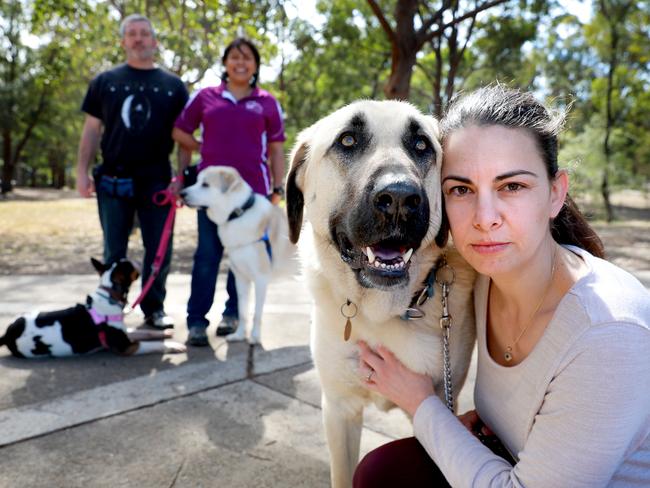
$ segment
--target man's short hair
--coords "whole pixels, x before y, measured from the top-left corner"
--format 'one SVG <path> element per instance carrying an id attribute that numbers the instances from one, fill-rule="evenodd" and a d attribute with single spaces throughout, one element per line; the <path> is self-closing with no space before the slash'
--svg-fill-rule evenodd
<path id="1" fill-rule="evenodd" d="M 145 16 L 141 14 L 131 14 L 124 18 L 120 24 L 119 31 L 121 39 L 125 36 L 126 29 L 128 25 L 133 22 L 142 21 L 146 22 L 149 24 L 152 35 L 155 39 L 156 35 L 155 30 L 150 20 Z"/>

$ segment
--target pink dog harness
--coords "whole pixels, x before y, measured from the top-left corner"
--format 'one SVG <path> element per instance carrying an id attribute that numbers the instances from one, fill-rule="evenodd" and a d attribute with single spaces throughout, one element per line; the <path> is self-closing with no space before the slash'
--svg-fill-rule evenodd
<path id="1" fill-rule="evenodd" d="M 94 308 L 88 308 L 87 310 L 96 326 L 109 322 L 120 322 L 124 319 L 122 314 L 110 315 L 105 315 L 101 314 Z M 105 349 L 109 349 L 108 343 L 107 343 L 105 331 L 101 330 L 98 330 L 98 334 L 99 340 L 101 344 Z"/>

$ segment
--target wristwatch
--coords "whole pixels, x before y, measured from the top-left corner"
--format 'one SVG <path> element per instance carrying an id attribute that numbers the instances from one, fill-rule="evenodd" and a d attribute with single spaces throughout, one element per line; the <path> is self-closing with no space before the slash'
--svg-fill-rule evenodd
<path id="1" fill-rule="evenodd" d="M 285 196 L 285 191 L 284 186 L 278 186 L 273 188 L 272 193 L 275 194 L 279 195 L 282 198 L 286 197 Z"/>

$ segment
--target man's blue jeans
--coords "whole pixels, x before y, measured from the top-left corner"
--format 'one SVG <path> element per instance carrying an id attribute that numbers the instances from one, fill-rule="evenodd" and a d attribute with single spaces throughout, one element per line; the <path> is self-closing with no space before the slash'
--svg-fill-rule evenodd
<path id="1" fill-rule="evenodd" d="M 198 245 L 194 257 L 191 285 L 191 293 L 187 308 L 187 322 L 188 328 L 197 327 L 206 327 L 210 324 L 206 317 L 213 304 L 219 267 L 223 254 L 224 249 L 217 232 L 217 225 L 209 219 L 205 210 L 197 210 L 198 232 Z M 237 295 L 234 274 L 229 270 L 226 287 L 228 296 L 222 316 L 238 317 Z"/>
<path id="2" fill-rule="evenodd" d="M 104 237 L 104 263 L 113 263 L 127 256 L 128 242 L 134 223 L 134 217 L 137 212 L 145 252 L 142 270 L 142 287 L 148 280 L 167 216 L 169 212 L 169 206 L 158 206 L 153 203 L 150 195 L 131 198 L 122 198 L 109 196 L 98 187 L 97 196 L 99 215 Z M 156 311 L 163 310 L 166 292 L 165 285 L 170 265 L 173 243 L 172 235 L 159 273 L 140 306 L 146 318 Z"/>

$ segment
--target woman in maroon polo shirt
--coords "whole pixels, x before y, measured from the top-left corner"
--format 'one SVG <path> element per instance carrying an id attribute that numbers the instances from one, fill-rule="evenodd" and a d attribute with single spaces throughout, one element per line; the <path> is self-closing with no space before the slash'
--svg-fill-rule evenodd
<path id="1" fill-rule="evenodd" d="M 257 87 L 259 72 L 260 56 L 255 46 L 247 39 L 237 38 L 226 47 L 222 60 L 225 70 L 220 85 L 202 89 L 192 96 L 175 123 L 173 138 L 188 151 L 199 151 L 201 158 L 198 171 L 212 165 L 233 166 L 258 194 L 270 195 L 272 203 L 277 204 L 283 196 L 284 166 L 283 142 L 285 138 L 282 112 L 279 103 L 270 93 Z M 207 216 L 205 210 L 198 210 L 198 244 L 193 263 L 191 293 L 187 309 L 187 323 L 189 331 L 189 344 L 197 346 L 208 345 L 205 329 L 210 324 L 206 316 L 213 304 L 217 275 L 223 251 L 217 232 L 217 227 Z M 217 336 L 227 335 L 235 331 L 237 324 L 237 298 L 234 277 L 229 271 L 227 283 L 228 298 L 221 323 L 217 329 Z M 201 126 L 201 140 L 197 140 L 193 134 Z"/>

